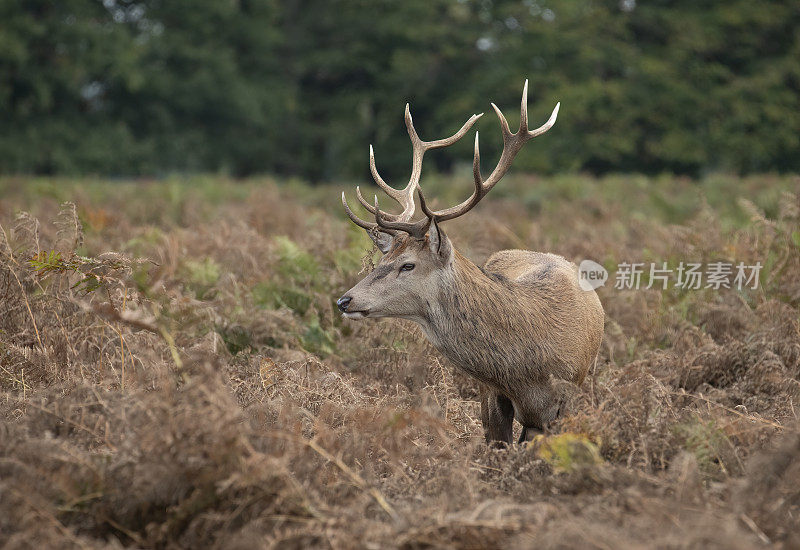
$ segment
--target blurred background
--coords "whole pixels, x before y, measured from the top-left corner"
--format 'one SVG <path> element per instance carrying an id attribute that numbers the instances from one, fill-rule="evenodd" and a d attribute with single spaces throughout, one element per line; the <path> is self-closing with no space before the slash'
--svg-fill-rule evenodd
<path id="1" fill-rule="evenodd" d="M 391 177 L 407 174 L 409 147 L 402 114 L 408 100 L 423 140 L 451 134 L 474 112 L 488 113 L 481 123 L 482 149 L 488 160 L 500 153 L 500 134 L 488 102 L 496 102 L 515 125 L 522 82 L 530 78 L 531 125 L 542 123 L 558 100 L 563 104 L 556 129 L 520 154 L 515 170 L 542 172 L 682 174 L 698 177 L 709 173 L 798 172 L 800 161 L 800 2 L 589 0 L 59 0 L 1 0 L 0 5 L 0 172 L 7 174 L 153 176 L 180 173 L 214 173 L 236 177 L 265 173 L 317 181 L 367 177 L 367 145 L 373 142 L 382 172 Z M 425 168 L 446 172 L 471 160 L 470 139 L 433 157 Z"/>

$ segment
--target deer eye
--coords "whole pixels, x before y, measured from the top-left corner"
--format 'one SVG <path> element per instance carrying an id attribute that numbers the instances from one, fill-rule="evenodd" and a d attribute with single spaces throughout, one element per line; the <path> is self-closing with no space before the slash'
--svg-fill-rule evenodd
<path id="1" fill-rule="evenodd" d="M 406 263 L 401 266 L 400 271 L 410 271 L 414 269 L 415 268 L 415 264 L 411 263 Z"/>

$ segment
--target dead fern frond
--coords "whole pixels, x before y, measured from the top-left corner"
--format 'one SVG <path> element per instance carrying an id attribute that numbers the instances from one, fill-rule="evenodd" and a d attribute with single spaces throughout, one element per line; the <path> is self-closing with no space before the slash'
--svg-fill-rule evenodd
<path id="1" fill-rule="evenodd" d="M 22 211 L 18 213 L 12 228 L 12 238 L 14 253 L 19 254 L 28 251 L 34 251 L 37 255 L 41 252 L 40 245 L 40 227 L 39 220 L 31 215 L 27 212 Z"/>
<path id="2" fill-rule="evenodd" d="M 60 209 L 54 222 L 57 228 L 57 237 L 54 248 L 63 254 L 70 254 L 74 253 L 76 249 L 83 245 L 84 237 L 82 225 L 77 213 L 76 205 L 72 202 L 67 201 L 62 204 Z"/>

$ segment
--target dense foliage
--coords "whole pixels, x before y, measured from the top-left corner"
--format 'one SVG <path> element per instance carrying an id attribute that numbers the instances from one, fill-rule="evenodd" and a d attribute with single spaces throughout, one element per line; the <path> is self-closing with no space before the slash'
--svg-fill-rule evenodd
<path id="1" fill-rule="evenodd" d="M 110 181 L 98 178 L 0 178 L 0 547 L 5 550 L 170 549 L 473 549 L 477 548 L 735 550 L 800 549 L 800 177 L 709 177 L 698 180 L 635 175 L 538 177 L 517 173 L 505 179 L 467 216 L 443 225 L 457 250 L 481 265 L 497 250 L 518 247 L 559 253 L 572 260 L 592 257 L 610 268 L 610 282 L 597 290 L 607 316 L 599 360 L 580 387 L 565 385 L 561 419 L 532 444 L 495 450 L 484 443 L 477 382 L 443 359 L 414 322 L 394 319 L 353 321 L 339 316 L 334 300 L 364 276 L 360 269 L 374 259 L 368 237 L 344 216 L 334 189 L 266 178 L 174 177 L 164 181 Z M 616 289 L 620 262 L 716 261 L 762 263 L 758 289 L 666 288 Z M 447 204 L 470 187 L 459 177 L 431 177 L 425 182 L 431 199 Z"/>
<path id="2" fill-rule="evenodd" d="M 323 179 L 366 175 L 367 143 L 374 143 L 383 172 L 397 178 L 407 170 L 409 148 L 402 121 L 403 103 L 410 101 L 423 138 L 439 137 L 454 130 L 473 112 L 488 111 L 488 101 L 495 101 L 513 120 L 523 79 L 531 79 L 531 117 L 542 121 L 558 99 L 563 104 L 557 129 L 521 154 L 519 168 L 551 172 L 556 170 L 674 172 L 800 170 L 800 3 L 793 1 L 659 2 L 567 0 L 406 0 L 402 2 L 353 0 L 102 0 L 0 0 L 0 172 L 154 174 L 175 171 L 220 171 L 238 175 L 265 171 Z M 470 159 L 469 143 L 434 156 L 440 170 Z M 486 116 L 482 141 L 487 165 L 499 149 L 497 126 Z"/>

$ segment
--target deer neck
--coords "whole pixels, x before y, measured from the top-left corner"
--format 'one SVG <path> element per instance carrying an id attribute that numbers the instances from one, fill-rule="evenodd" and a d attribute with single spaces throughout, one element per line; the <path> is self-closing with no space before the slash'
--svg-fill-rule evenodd
<path id="1" fill-rule="evenodd" d="M 504 305 L 509 303 L 509 293 L 513 293 L 508 282 L 487 273 L 455 250 L 451 266 L 444 271 L 437 299 L 428 304 L 426 314 L 420 324 L 431 343 L 444 354 L 454 360 L 475 346 L 486 344 L 499 326 L 507 323 L 509 314 L 513 314 Z"/>

